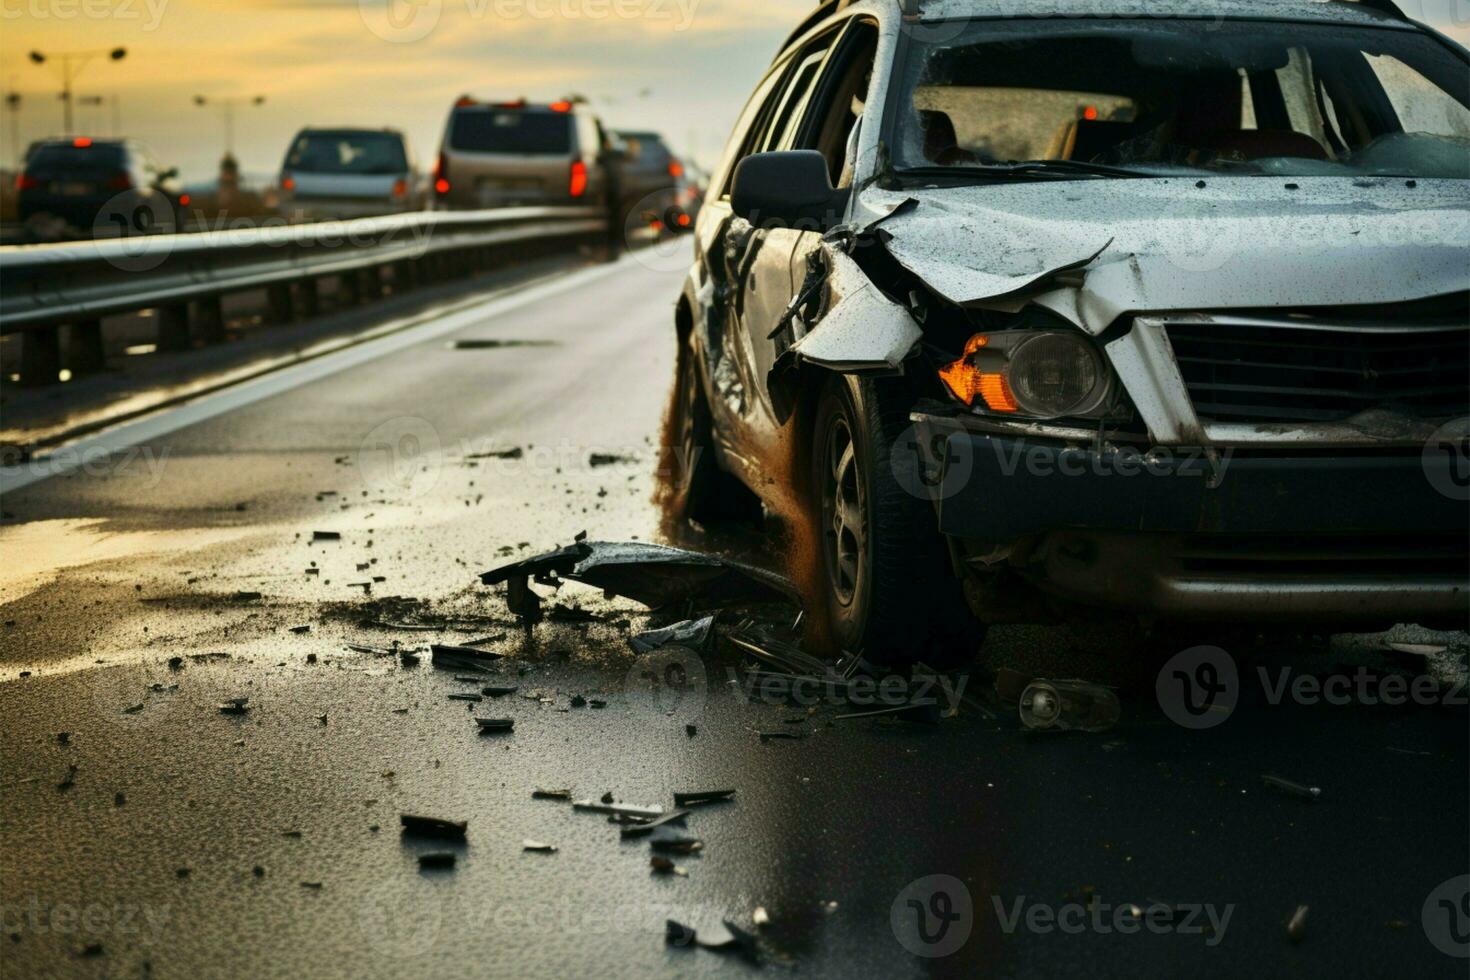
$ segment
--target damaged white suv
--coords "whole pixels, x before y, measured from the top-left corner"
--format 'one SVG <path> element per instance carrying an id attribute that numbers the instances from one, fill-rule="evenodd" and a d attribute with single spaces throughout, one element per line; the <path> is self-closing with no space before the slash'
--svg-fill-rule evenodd
<path id="1" fill-rule="evenodd" d="M 1276 622 L 1335 631 L 1409 621 L 1462 628 L 1470 611 L 1470 517 L 1466 447 L 1470 394 L 1470 63 L 1463 48 L 1402 16 L 1389 1 L 1215 0 L 1209 4 L 1120 0 L 834 0 L 820 6 L 784 47 L 741 116 L 696 227 L 695 260 L 677 310 L 680 353 L 677 429 L 694 470 L 674 499 L 683 514 L 702 520 L 740 510 L 750 493 L 812 524 L 832 638 L 842 647 L 896 660 L 974 644 L 983 623 L 1048 621 L 1105 608 L 1156 620 Z"/>

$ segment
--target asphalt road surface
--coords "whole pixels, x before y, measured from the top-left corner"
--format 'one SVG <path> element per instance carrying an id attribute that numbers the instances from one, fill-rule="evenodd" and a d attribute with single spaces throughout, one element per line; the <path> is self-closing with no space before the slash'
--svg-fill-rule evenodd
<path id="1" fill-rule="evenodd" d="M 94 437 L 69 456 L 6 474 L 0 542 L 0 887 L 6 976 L 603 976 L 795 974 L 820 977 L 1465 976 L 1456 878 L 1470 870 L 1470 767 L 1464 706 L 1369 703 L 1426 671 L 1452 679 L 1464 638 L 1434 662 L 1382 651 L 1381 638 L 1149 638 L 1132 629 L 997 629 L 987 644 L 987 669 L 946 680 L 970 685 L 957 713 L 934 724 L 835 717 L 854 708 L 749 697 L 727 641 L 670 671 L 669 652 L 640 660 L 626 645 L 630 632 L 671 619 L 572 585 L 555 598 L 588 614 L 522 630 L 478 572 L 565 543 L 585 528 L 594 540 L 665 540 L 654 498 L 660 423 L 673 372 L 671 313 L 680 261 L 640 257 L 563 276 Z M 1105 733 L 1028 733 L 992 684 L 995 667 L 1115 684 L 1123 720 Z M 703 849 L 671 858 L 684 873 L 654 874 L 646 840 L 624 840 L 605 816 L 531 794 L 539 788 L 669 808 L 674 792 L 732 787 L 732 800 L 694 810 L 684 829 Z M 1238 705 L 1181 725 L 1154 684 L 1166 659 L 1193 643 L 1220 641 L 1241 684 Z M 478 688 L 401 651 L 472 640 L 504 656 L 487 681 L 519 690 L 478 704 L 448 698 Z M 683 539 L 781 568 L 781 529 L 768 526 Z M 666 944 L 669 918 L 716 938 L 724 917 L 756 936 L 749 954 Z M 449 846 L 399 836 L 404 812 L 468 821 L 465 843 Z M 1309 682 L 1352 677 L 1351 703 L 1318 703 Z M 479 736 L 473 716 L 514 718 L 512 734 Z M 454 870 L 420 871 L 420 852 L 455 851 Z M 1315 801 L 1263 783 L 1263 773 L 1321 790 Z M 1282 669 L 1308 685 L 1295 695 L 1274 697 Z M 243 715 L 218 710 L 236 697 L 250 698 Z M 1286 926 L 1299 906 L 1309 907 L 1295 938 Z M 527 838 L 556 846 L 553 853 L 522 850 Z"/>

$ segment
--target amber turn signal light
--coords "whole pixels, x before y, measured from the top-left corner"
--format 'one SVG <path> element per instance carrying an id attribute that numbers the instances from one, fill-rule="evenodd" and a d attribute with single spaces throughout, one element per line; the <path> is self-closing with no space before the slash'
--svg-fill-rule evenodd
<path id="1" fill-rule="evenodd" d="M 985 334 L 975 334 L 967 341 L 962 356 L 941 368 L 938 373 L 941 380 L 953 395 L 968 406 L 972 406 L 978 396 L 991 411 L 1013 413 L 1018 411 L 1018 405 L 1006 377 L 1002 373 L 981 371 L 973 362 L 973 355 L 989 344 L 989 337 Z"/>

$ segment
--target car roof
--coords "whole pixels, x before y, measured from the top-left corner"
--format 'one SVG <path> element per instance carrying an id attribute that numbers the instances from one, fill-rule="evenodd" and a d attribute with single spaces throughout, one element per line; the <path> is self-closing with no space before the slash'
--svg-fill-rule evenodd
<path id="1" fill-rule="evenodd" d="M 1389 0 L 1211 0 L 1207 4 L 1194 0 L 1149 0 L 1145 10 L 1136 0 L 1008 0 L 998 4 L 991 0 L 917 0 L 920 19 L 1047 17 L 1085 17 L 1089 16 L 1200 19 L 1260 19 L 1370 26 L 1409 26 L 1409 19 Z"/>

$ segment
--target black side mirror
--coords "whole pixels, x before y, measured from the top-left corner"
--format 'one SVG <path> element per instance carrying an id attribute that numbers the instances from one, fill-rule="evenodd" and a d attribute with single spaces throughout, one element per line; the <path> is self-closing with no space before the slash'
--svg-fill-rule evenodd
<path id="1" fill-rule="evenodd" d="M 731 198 L 733 212 L 758 227 L 826 231 L 840 222 L 845 212 L 849 191 L 833 189 L 826 159 L 818 152 L 809 150 L 755 153 L 742 160 L 736 168 Z"/>

